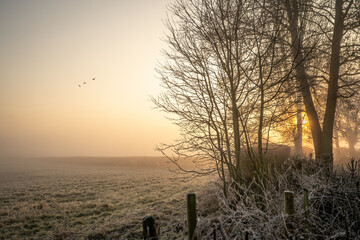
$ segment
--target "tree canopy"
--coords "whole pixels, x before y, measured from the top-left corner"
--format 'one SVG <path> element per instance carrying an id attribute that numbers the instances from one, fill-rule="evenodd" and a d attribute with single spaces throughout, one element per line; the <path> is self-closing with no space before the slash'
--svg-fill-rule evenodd
<path id="1" fill-rule="evenodd" d="M 331 170 L 332 166 L 332 143 L 337 99 L 341 97 L 352 98 L 357 92 L 360 72 L 359 63 L 360 46 L 359 41 L 359 2 L 340 0 L 332 1 L 302 0 L 253 1 L 247 0 L 178 0 L 169 7 L 170 16 L 165 22 L 168 32 L 165 39 L 169 47 L 164 53 L 166 59 L 157 70 L 164 90 L 158 97 L 153 99 L 157 107 L 170 114 L 172 121 L 181 128 L 181 137 L 173 144 L 163 144 L 157 148 L 181 168 L 180 158 L 191 157 L 198 166 L 189 172 L 201 174 L 216 172 L 226 185 L 227 179 L 238 182 L 245 181 L 244 169 L 251 165 L 252 173 L 260 179 L 266 178 L 270 161 L 268 153 L 275 143 L 279 146 L 285 140 L 277 133 L 285 128 L 281 126 L 287 121 L 297 121 L 297 128 L 294 135 L 302 139 L 302 123 L 305 113 L 309 122 L 316 158 L 325 166 Z"/>

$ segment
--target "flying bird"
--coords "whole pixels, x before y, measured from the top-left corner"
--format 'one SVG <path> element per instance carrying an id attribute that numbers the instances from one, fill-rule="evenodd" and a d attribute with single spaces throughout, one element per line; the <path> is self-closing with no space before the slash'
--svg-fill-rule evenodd
<path id="1" fill-rule="evenodd" d="M 85 81 L 82 83 L 84 85 L 88 83 Z M 93 77 L 92 80 L 95 80 L 97 78 Z M 81 87 L 80 83 L 78 86 L 79 87 Z"/>

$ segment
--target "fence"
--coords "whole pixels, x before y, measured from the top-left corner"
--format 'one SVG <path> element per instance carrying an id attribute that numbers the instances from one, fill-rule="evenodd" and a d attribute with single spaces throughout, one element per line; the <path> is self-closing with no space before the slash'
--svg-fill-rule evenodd
<path id="1" fill-rule="evenodd" d="M 196 197 L 194 193 L 187 193 L 187 216 L 188 240 L 197 240 L 196 231 L 197 220 L 196 217 Z M 286 223 L 286 227 L 290 238 L 295 226 L 294 227 L 292 219 L 295 214 L 294 192 L 290 191 L 284 191 L 284 211 L 287 215 Z M 160 240 L 160 226 L 157 225 L 154 218 L 152 216 L 148 216 L 143 219 L 143 240 Z M 219 231 L 222 237 L 222 239 L 227 240 L 225 232 L 221 225 L 218 225 L 218 227 L 214 227 L 214 231 L 210 234 L 213 236 L 207 236 L 206 239 L 212 238 L 215 240 L 216 238 L 217 231 Z M 304 188 L 304 193 L 303 206 L 306 217 L 308 216 L 309 212 L 309 197 L 308 190 Z M 245 232 L 245 240 L 249 240 L 249 233 Z"/>

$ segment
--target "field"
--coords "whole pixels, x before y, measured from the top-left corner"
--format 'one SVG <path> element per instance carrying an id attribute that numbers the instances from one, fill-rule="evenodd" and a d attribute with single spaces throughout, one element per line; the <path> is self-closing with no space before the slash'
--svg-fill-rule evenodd
<path id="1" fill-rule="evenodd" d="M 141 239 L 141 221 L 145 215 L 156 215 L 161 226 L 161 234 L 164 239 L 178 239 L 183 237 L 186 217 L 186 207 L 185 196 L 187 192 L 198 192 L 208 179 L 194 179 L 190 181 L 168 170 L 162 159 L 150 158 L 134 158 L 130 159 L 120 158 L 45 158 L 41 159 L 9 159 L 0 161 L 0 239 Z"/>

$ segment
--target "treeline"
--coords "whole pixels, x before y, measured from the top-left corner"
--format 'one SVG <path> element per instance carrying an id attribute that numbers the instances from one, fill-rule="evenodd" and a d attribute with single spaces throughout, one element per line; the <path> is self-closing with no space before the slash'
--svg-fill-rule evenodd
<path id="1" fill-rule="evenodd" d="M 295 155 L 302 154 L 303 139 L 310 139 L 314 152 L 313 158 L 330 174 L 333 167 L 333 140 L 338 147 L 340 139 L 347 139 L 353 149 L 357 141 L 358 98 L 360 69 L 360 5 L 358 1 L 339 0 L 333 1 L 309 0 L 278 0 L 274 1 L 232 0 L 194 0 L 184 1 L 178 0 L 169 7 L 169 17 L 165 22 L 168 32 L 165 39 L 169 47 L 163 52 L 166 59 L 158 69 L 159 76 L 164 90 L 158 97 L 153 99 L 156 106 L 165 112 L 181 130 L 181 137 L 172 144 L 165 144 L 158 146 L 159 150 L 181 169 L 179 159 L 186 157 L 196 159 L 197 165 L 204 167 L 195 173 L 204 174 L 216 172 L 224 184 L 224 191 L 227 183 L 236 182 L 243 183 L 242 169 L 245 161 L 250 161 L 252 165 L 251 173 L 259 183 L 268 181 L 270 164 L 273 158 L 269 154 L 268 146 L 275 144 L 281 145 L 291 143 L 295 146 Z M 211 165 L 203 163 L 210 160 Z"/>

